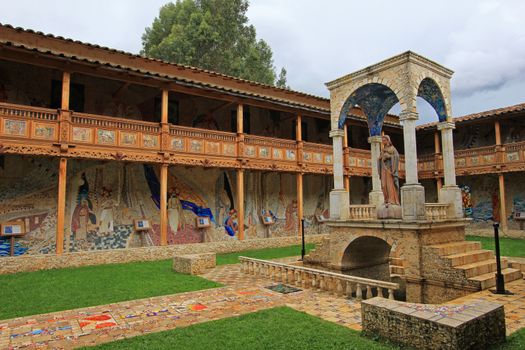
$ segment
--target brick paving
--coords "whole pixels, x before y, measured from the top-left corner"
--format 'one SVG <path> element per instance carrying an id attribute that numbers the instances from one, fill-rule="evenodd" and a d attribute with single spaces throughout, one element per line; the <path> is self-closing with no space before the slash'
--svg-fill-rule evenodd
<path id="1" fill-rule="evenodd" d="M 0 321 L 0 349 L 66 349 L 95 344 L 167 330 L 203 322 L 250 313 L 260 310 L 284 305 L 353 329 L 360 330 L 360 302 L 337 297 L 326 292 L 307 290 L 289 294 L 283 294 L 271 291 L 266 287 L 277 283 L 265 279 L 240 273 L 240 265 L 228 265 L 217 267 L 201 276 L 222 283 L 225 287 L 200 291 L 128 301 L 104 305 Z M 516 294 L 511 296 L 494 295 L 488 291 L 476 293 L 452 302 L 459 303 L 482 299 L 505 304 L 507 332 L 511 333 L 525 326 L 525 281 L 521 280 L 507 284 L 507 288 Z"/>

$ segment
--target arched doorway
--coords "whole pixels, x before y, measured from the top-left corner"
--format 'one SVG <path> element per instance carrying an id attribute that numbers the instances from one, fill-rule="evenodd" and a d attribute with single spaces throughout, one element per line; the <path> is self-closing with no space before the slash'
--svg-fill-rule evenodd
<path id="1" fill-rule="evenodd" d="M 391 247 L 387 242 L 380 238 L 372 236 L 361 236 L 349 243 L 343 254 L 341 265 L 341 269 L 343 273 L 355 276 L 379 280 L 390 281 L 389 259 Z"/>

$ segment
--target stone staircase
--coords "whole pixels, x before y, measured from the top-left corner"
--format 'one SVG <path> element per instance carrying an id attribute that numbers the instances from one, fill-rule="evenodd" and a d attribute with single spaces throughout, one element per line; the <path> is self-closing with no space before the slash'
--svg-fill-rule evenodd
<path id="1" fill-rule="evenodd" d="M 482 290 L 494 287 L 496 283 L 495 273 L 497 269 L 495 256 L 493 252 L 489 250 L 482 250 L 480 242 L 464 241 L 453 242 L 429 246 L 425 246 L 424 249 L 429 255 L 434 257 L 433 261 L 439 265 L 429 268 L 442 268 L 441 272 L 445 278 L 442 280 L 454 282 L 460 284 L 467 284 L 479 290 Z M 523 278 L 522 272 L 518 269 L 510 267 L 507 257 L 501 259 L 502 272 L 505 282 L 509 282 Z"/>

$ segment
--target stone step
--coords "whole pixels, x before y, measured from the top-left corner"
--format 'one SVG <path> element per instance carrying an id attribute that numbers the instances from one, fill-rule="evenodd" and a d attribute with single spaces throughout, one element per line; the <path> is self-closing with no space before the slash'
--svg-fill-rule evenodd
<path id="1" fill-rule="evenodd" d="M 405 275 L 405 268 L 401 266 L 391 265 L 390 266 L 390 274 L 393 275 Z"/>
<path id="2" fill-rule="evenodd" d="M 517 260 L 516 258 L 509 258 L 509 266 L 515 269 L 517 269 L 521 271 L 524 275 L 525 277 L 525 259 L 521 258 L 517 258 L 521 260 Z"/>
<path id="3" fill-rule="evenodd" d="M 454 268 L 464 270 L 465 276 L 467 279 L 472 277 L 495 272 L 496 270 L 496 259 L 490 259 L 483 261 L 462 265 L 457 266 Z M 504 258 L 501 259 L 502 269 L 508 267 L 507 260 Z"/>
<path id="4" fill-rule="evenodd" d="M 469 278 L 469 280 L 474 281 L 480 283 L 481 290 L 483 290 L 494 287 L 496 285 L 496 281 L 495 272 L 492 272 Z M 523 278 L 523 274 L 520 270 L 513 268 L 506 268 L 501 270 L 503 275 L 505 283 L 510 282 Z"/>
<path id="5" fill-rule="evenodd" d="M 453 267 L 463 265 L 494 259 L 494 253 L 489 250 L 476 250 L 463 253 L 459 253 L 446 256 L 446 258 L 450 260 Z"/>
<path id="6" fill-rule="evenodd" d="M 429 247 L 436 249 L 439 255 L 446 256 L 454 254 L 465 253 L 470 251 L 481 250 L 481 242 L 464 241 L 454 242 L 435 245 Z"/>

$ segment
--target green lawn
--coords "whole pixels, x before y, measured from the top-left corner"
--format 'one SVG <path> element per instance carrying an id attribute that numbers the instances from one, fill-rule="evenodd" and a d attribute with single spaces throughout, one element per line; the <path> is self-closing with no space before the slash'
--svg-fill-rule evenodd
<path id="1" fill-rule="evenodd" d="M 217 255 L 217 265 L 230 264 L 234 264 L 239 262 L 238 257 L 243 256 L 254 258 L 263 259 L 271 259 L 287 257 L 294 256 L 301 256 L 301 245 L 295 245 L 293 246 L 284 247 L 276 248 L 271 248 L 256 250 L 252 250 L 246 251 L 227 254 L 223 254 Z M 306 253 L 315 248 L 315 244 L 306 244 Z"/>
<path id="2" fill-rule="evenodd" d="M 518 239 L 512 238 L 500 237 L 500 250 L 502 256 L 515 257 L 525 257 L 525 239 Z M 494 237 L 471 236 L 467 236 L 466 239 L 470 241 L 481 241 L 483 249 L 494 250 Z"/>
<path id="3" fill-rule="evenodd" d="M 0 320 L 17 317 L 82 307 L 106 304 L 116 302 L 218 287 L 220 284 L 195 276 L 184 275 L 172 272 L 172 260 L 160 260 L 162 261 L 128 263 L 47 270 L 0 276 L 0 294 L 2 298 L 2 307 L 0 307 Z M 238 262 L 237 257 L 241 255 L 267 259 L 289 256 L 300 255 L 300 246 L 287 247 L 247 251 L 229 254 L 217 255 L 217 264 L 226 264 Z M 310 249 L 314 246 L 309 244 Z"/>
<path id="4" fill-rule="evenodd" d="M 333 349 L 395 350 L 404 348 L 382 340 L 374 340 L 363 337 L 361 333 L 290 308 L 284 307 L 265 310 L 241 316 L 203 323 L 182 328 L 121 340 L 83 349 L 117 350 L 124 349 L 159 350 L 163 349 L 194 350 L 211 350 L 215 349 L 244 350 L 270 349 L 274 350 Z M 509 337 L 507 342 L 501 346 L 496 347 L 491 350 L 520 350 L 525 349 L 525 328 Z"/>
<path id="5" fill-rule="evenodd" d="M 122 340 L 97 346 L 89 349 L 173 349 L 210 350 L 214 349 L 243 350 L 270 349 L 274 350 L 309 349 L 365 349 L 369 350 L 382 349 L 397 349 L 391 345 L 381 343 L 362 337 L 359 332 L 286 307 L 281 307 L 261 311 L 236 317 L 218 320 L 162 332 Z"/>

